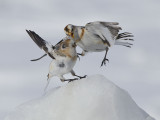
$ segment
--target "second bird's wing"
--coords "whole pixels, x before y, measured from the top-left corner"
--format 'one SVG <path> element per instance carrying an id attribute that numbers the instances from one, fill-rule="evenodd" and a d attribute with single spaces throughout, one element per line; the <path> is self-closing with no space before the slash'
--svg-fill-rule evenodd
<path id="1" fill-rule="evenodd" d="M 103 42 L 108 44 L 108 46 L 110 46 L 114 44 L 114 41 L 116 37 L 118 34 L 119 30 L 121 30 L 121 27 L 118 26 L 119 23 L 115 22 L 105 22 L 95 21 L 97 22 L 92 22 L 88 23 L 85 25 L 85 29 L 90 33 L 93 33 L 91 34 L 96 36 L 94 37 L 99 37 Z"/>
<path id="2" fill-rule="evenodd" d="M 33 31 L 30 30 L 26 30 L 26 31 L 32 39 L 39 47 L 39 48 L 44 50 L 52 59 L 56 59 L 55 58 L 52 53 L 54 49 L 54 46 L 49 43 L 43 39 L 37 34 Z"/>

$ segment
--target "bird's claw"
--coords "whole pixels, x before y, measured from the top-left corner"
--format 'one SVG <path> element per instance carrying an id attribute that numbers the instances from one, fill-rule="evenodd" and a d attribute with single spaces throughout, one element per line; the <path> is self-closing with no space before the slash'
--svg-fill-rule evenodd
<path id="1" fill-rule="evenodd" d="M 75 78 L 73 79 L 66 80 L 68 81 L 68 83 L 79 79 L 77 78 Z"/>
<path id="2" fill-rule="evenodd" d="M 80 78 L 77 78 L 65 80 L 63 81 L 68 81 L 68 83 L 73 81 L 78 80 L 84 78 L 88 77 L 86 76 L 88 75 L 83 75 L 85 76 L 80 77 L 82 76 L 77 76 Z"/>
<path id="3" fill-rule="evenodd" d="M 109 61 L 109 59 L 104 58 L 101 64 L 101 66 L 106 65 L 106 61 L 110 62 Z"/>
<path id="4" fill-rule="evenodd" d="M 88 76 L 86 75 L 82 76 L 79 76 L 80 79 L 85 78 Z"/>
<path id="5" fill-rule="evenodd" d="M 77 56 L 80 62 L 80 58 L 78 54 Z"/>
<path id="6" fill-rule="evenodd" d="M 81 53 L 77 53 L 77 55 L 83 56 L 83 54 Z"/>

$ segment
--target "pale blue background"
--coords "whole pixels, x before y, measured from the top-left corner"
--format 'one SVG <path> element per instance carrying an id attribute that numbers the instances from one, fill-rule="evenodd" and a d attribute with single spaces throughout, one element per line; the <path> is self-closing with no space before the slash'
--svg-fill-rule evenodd
<path id="1" fill-rule="evenodd" d="M 111 48 L 108 54 L 109 62 L 106 67 L 100 68 L 100 64 L 105 52 L 97 53 L 91 53 L 81 59 L 81 61 L 78 61 L 74 69 L 77 74 L 82 75 L 102 74 L 119 86 L 129 92 L 138 105 L 151 115 L 157 119 L 160 119 L 160 40 L 160 0 L 94 0 L 90 1 L 82 0 L 77 1 L 73 0 L 17 0 L 0 0 L 0 75 L 0 120 L 17 106 L 29 100 L 43 95 L 43 90 L 46 83 L 48 67 L 51 60 L 48 56 L 37 62 L 31 62 L 28 60 L 39 57 L 45 53 L 40 50 L 30 38 L 25 31 L 25 29 L 30 29 L 35 31 L 43 38 L 53 44 L 55 44 L 65 36 L 63 29 L 66 25 L 70 23 L 78 25 L 84 25 L 88 22 L 95 21 L 110 21 L 119 22 L 121 27 L 123 28 L 122 32 L 126 31 L 131 32 L 135 35 L 134 45 L 131 49 L 120 46 L 115 46 Z M 61 81 L 56 77 L 51 80 L 50 88 L 61 85 Z M 66 75 L 66 77 L 71 77 L 70 75 Z M 79 53 L 80 49 L 78 49 Z"/>

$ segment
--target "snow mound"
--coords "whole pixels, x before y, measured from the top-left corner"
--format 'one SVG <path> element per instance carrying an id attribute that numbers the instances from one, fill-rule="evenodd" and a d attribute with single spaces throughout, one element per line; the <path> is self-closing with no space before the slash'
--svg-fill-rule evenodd
<path id="1" fill-rule="evenodd" d="M 154 119 L 141 109 L 137 105 L 126 91 L 120 88 L 104 77 L 105 76 L 99 75 L 94 75 L 87 78 L 76 81 L 69 83 L 64 86 L 55 88 L 47 93 L 47 94 L 38 99 L 30 101 L 30 102 L 24 104 L 19 107 L 13 112 L 7 116 L 4 120 L 154 120 Z"/>

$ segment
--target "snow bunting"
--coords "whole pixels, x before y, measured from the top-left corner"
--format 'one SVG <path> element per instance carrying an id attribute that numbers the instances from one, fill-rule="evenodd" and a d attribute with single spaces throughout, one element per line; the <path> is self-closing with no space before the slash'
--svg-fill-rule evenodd
<path id="1" fill-rule="evenodd" d="M 47 76 L 48 78 L 48 82 L 47 86 L 48 86 L 50 78 L 53 78 L 51 77 L 55 76 L 59 77 L 62 82 L 66 81 L 70 81 L 69 82 L 74 80 L 78 80 L 78 78 L 70 79 L 66 79 L 62 76 L 65 74 L 70 73 L 74 76 L 79 77 L 81 79 L 86 77 L 86 75 L 82 77 L 75 74 L 75 71 L 74 73 L 73 68 L 77 60 L 76 44 L 75 43 L 70 37 L 66 37 L 64 38 L 54 46 L 48 42 L 44 40 L 37 34 L 33 31 L 29 30 L 30 31 L 26 30 L 29 35 L 36 44 L 42 49 L 53 59 L 51 63 L 50 64 L 49 68 L 49 72 Z"/>
<path id="2" fill-rule="evenodd" d="M 85 55 L 85 52 L 97 52 L 106 51 L 105 54 L 104 58 L 101 64 L 101 66 L 106 65 L 106 60 L 109 61 L 106 58 L 109 47 L 113 46 L 114 45 L 120 45 L 128 47 L 131 47 L 132 44 L 124 41 L 129 40 L 134 40 L 129 37 L 133 37 L 134 36 L 130 33 L 128 32 L 120 33 L 119 35 L 119 30 L 121 30 L 121 27 L 118 26 L 119 23 L 115 22 L 105 22 L 95 21 L 97 22 L 92 22 L 88 23 L 84 26 L 77 26 L 70 24 L 67 25 L 64 29 L 65 32 L 67 36 L 69 36 L 75 41 L 76 45 L 77 45 L 83 49 L 82 54 L 79 54 L 83 56 Z"/>

